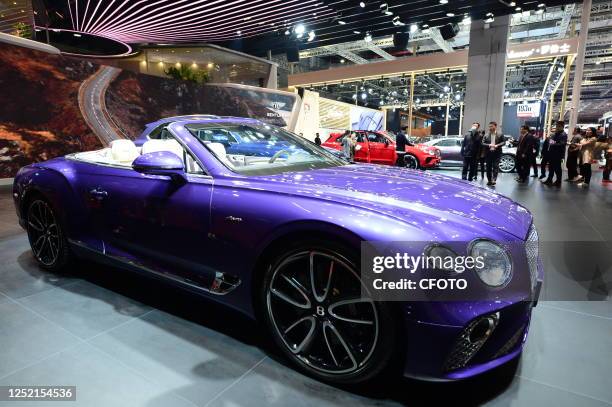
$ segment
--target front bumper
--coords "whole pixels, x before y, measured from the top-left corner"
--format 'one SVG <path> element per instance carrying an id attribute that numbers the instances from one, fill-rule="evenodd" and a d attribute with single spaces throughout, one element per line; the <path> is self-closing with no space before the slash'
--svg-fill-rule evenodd
<path id="1" fill-rule="evenodd" d="M 539 280 L 533 301 L 522 301 L 511 304 L 500 304 L 497 309 L 493 304 L 467 303 L 450 303 L 445 306 L 454 309 L 460 313 L 474 315 L 474 309 L 487 310 L 470 319 L 465 325 L 447 325 L 416 320 L 410 312 L 406 313 L 406 323 L 407 343 L 404 376 L 417 379 L 439 381 L 461 380 L 482 373 L 504 364 L 518 356 L 522 350 L 528 334 L 532 309 L 536 306 L 541 282 Z M 497 319 L 494 327 L 483 342 L 470 341 L 474 326 L 481 321 L 492 316 Z"/>
<path id="2" fill-rule="evenodd" d="M 434 168 L 439 166 L 441 161 L 440 157 L 434 156 L 426 156 L 421 165 L 424 168 Z"/>

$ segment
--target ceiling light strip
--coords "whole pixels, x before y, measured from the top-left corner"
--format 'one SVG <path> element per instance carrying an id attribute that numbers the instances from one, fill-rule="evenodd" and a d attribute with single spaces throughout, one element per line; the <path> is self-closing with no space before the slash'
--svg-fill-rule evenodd
<path id="1" fill-rule="evenodd" d="M 203 32 L 206 26 L 211 25 L 218 29 L 206 30 L 207 33 L 213 33 L 226 32 L 237 29 L 248 29 L 253 26 L 257 27 L 264 26 L 268 32 L 271 23 L 277 23 L 282 26 L 287 21 L 300 20 L 302 15 L 307 15 L 312 14 L 312 10 L 305 10 L 296 14 L 295 9 L 289 9 L 282 13 L 278 12 L 278 7 L 262 14 L 260 9 L 258 18 L 262 18 L 262 20 L 257 20 L 249 19 L 247 23 L 242 20 L 231 20 L 221 24 L 212 23 L 207 25 L 196 24 L 194 29 L 185 29 L 185 25 L 174 28 L 170 27 L 161 30 L 145 28 L 146 29 L 121 30 L 116 34 L 135 33 L 143 33 L 152 32 L 156 34 L 175 33 L 188 33 L 192 32 L 196 33 Z M 318 14 L 320 16 L 324 16 L 333 15 L 332 10 L 326 13 Z M 293 16 L 288 20 L 282 18 L 287 15 Z M 227 15 L 218 17 L 227 20 Z M 273 14 L 272 18 L 263 18 L 271 14 Z M 106 34 L 115 34 L 109 32 Z M 310 17 L 309 21 L 313 19 Z"/>

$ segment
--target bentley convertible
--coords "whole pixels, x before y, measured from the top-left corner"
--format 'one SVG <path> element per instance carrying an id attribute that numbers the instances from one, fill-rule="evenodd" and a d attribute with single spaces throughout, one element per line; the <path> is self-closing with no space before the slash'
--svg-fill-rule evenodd
<path id="1" fill-rule="evenodd" d="M 14 200 L 21 225 L 26 229 L 34 256 L 41 267 L 56 272 L 80 257 L 113 263 L 121 269 L 142 272 L 207 296 L 262 322 L 278 347 L 297 368 L 321 380 L 337 383 L 355 383 L 372 379 L 384 370 L 400 367 L 405 376 L 443 380 L 461 379 L 478 374 L 516 358 L 522 350 L 542 273 L 537 248 L 509 253 L 508 242 L 538 242 L 530 212 L 507 198 L 456 179 L 415 170 L 369 164 L 350 164 L 299 136 L 255 120 L 209 116 L 186 116 L 166 119 L 150 125 L 135 143 L 127 139 L 115 140 L 105 149 L 74 154 L 23 167 L 14 180 Z M 484 270 L 464 276 L 479 287 L 487 301 L 376 301 L 369 297 L 360 272 L 360 249 L 362 242 L 472 242 L 458 251 L 470 251 L 476 246 L 487 254 Z"/>

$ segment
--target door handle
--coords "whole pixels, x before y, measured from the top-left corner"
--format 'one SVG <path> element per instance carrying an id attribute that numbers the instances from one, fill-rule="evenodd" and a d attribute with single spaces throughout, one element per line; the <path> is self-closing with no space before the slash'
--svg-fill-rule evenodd
<path id="1" fill-rule="evenodd" d="M 95 188 L 91 190 L 90 189 L 89 193 L 92 197 L 98 200 L 102 200 L 106 198 L 108 196 L 108 192 L 99 188 Z"/>

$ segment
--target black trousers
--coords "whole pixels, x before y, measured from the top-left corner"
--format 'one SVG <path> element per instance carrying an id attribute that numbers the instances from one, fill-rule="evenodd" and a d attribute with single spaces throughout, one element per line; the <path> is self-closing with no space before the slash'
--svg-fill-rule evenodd
<path id="1" fill-rule="evenodd" d="M 546 155 L 542 155 L 542 158 L 540 166 L 541 170 L 541 176 L 543 179 L 546 175 L 546 168 L 547 166 L 550 162 L 550 157 Z"/>
<path id="2" fill-rule="evenodd" d="M 479 167 L 480 167 L 481 179 L 484 179 L 486 170 L 486 157 L 480 157 L 476 159 L 476 162 L 474 168 L 474 177 L 477 178 L 478 168 Z"/>
<path id="3" fill-rule="evenodd" d="M 530 170 L 531 165 L 532 157 L 528 156 L 521 157 L 520 155 L 517 155 L 517 171 L 519 179 L 523 180 L 524 181 L 528 178 Z"/>
<path id="4" fill-rule="evenodd" d="M 396 166 L 401 167 L 405 167 L 405 152 L 397 152 Z"/>
<path id="5" fill-rule="evenodd" d="M 533 172 L 536 177 L 538 176 L 538 168 L 536 160 L 536 156 L 535 154 L 531 156 L 529 162 L 529 169 L 533 168 Z"/>
<path id="6" fill-rule="evenodd" d="M 606 160 L 606 164 L 603 171 L 603 180 L 608 181 L 610 181 L 610 177 L 612 170 L 612 158 L 607 158 Z"/>
<path id="7" fill-rule="evenodd" d="M 478 159 L 475 157 L 463 157 L 462 179 L 467 179 L 471 181 L 476 178 L 477 170 Z"/>
<path id="8" fill-rule="evenodd" d="M 553 176 L 557 177 L 556 178 L 556 182 L 561 182 L 562 178 L 562 159 L 557 157 L 551 157 L 549 161 L 549 174 L 547 180 L 548 181 L 552 182 Z"/>
<path id="9" fill-rule="evenodd" d="M 567 161 L 566 165 L 568 172 L 568 177 L 570 180 L 578 176 L 578 154 L 576 153 L 568 153 L 567 156 Z"/>
<path id="10" fill-rule="evenodd" d="M 500 153 L 494 152 L 496 153 L 488 153 L 486 157 L 486 166 L 487 180 L 490 182 L 496 182 L 499 170 L 499 162 L 501 157 Z"/>
<path id="11" fill-rule="evenodd" d="M 580 175 L 584 178 L 583 182 L 587 184 L 589 184 L 591 179 L 592 171 L 591 165 L 590 163 L 580 164 Z"/>

